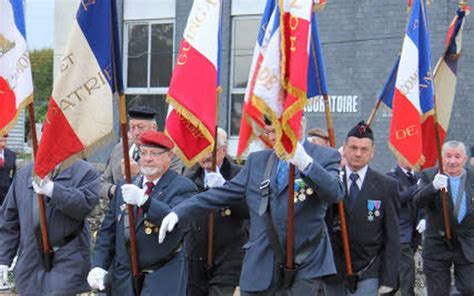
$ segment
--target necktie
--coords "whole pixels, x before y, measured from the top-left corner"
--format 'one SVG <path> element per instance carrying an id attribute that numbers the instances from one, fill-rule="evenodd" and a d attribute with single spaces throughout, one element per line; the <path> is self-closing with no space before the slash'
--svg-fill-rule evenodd
<path id="1" fill-rule="evenodd" d="M 288 182 L 288 177 L 289 167 L 287 162 L 283 161 L 279 161 L 279 163 L 277 171 L 277 176 L 276 181 L 278 190 L 280 191 Z"/>
<path id="2" fill-rule="evenodd" d="M 358 195 L 360 191 L 356 181 L 359 179 L 359 175 L 356 173 L 351 173 L 350 177 L 351 181 L 350 192 L 349 190 L 350 205 L 350 209 L 352 210 L 354 206 Z"/>
<path id="3" fill-rule="evenodd" d="M 0 155 L 0 169 L 3 168 L 5 163 L 3 155 Z"/>
<path id="4" fill-rule="evenodd" d="M 459 188 L 460 182 L 459 178 L 457 181 L 452 181 L 450 178 L 451 193 L 453 201 L 453 203 L 456 208 L 457 199 L 461 197 L 461 202 L 458 213 L 457 214 L 457 219 L 458 223 L 461 223 L 465 216 L 467 212 L 467 209 L 465 199 L 465 192 L 459 193 Z"/>
<path id="5" fill-rule="evenodd" d="M 145 193 L 146 195 L 150 196 L 153 190 L 154 186 L 155 186 L 153 182 L 149 181 L 145 183 L 146 187 L 147 187 Z M 137 216 L 136 220 L 138 221 L 140 218 L 143 211 L 141 206 L 138 210 Z"/>
<path id="6" fill-rule="evenodd" d="M 416 179 L 413 174 L 412 174 L 409 170 L 406 174 L 408 178 L 411 185 L 414 185 L 416 183 Z"/>

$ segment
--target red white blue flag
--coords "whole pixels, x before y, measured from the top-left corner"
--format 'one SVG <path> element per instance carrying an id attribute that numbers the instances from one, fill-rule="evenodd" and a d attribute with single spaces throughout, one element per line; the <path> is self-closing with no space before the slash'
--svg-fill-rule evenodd
<path id="1" fill-rule="evenodd" d="M 392 118 L 389 139 L 391 149 L 415 168 L 419 168 L 425 161 L 423 150 L 425 138 L 434 135 L 434 124 L 433 120 L 434 98 L 433 79 L 431 63 L 431 53 L 425 0 L 414 0 L 411 11 L 406 33 L 403 44 L 395 85 L 394 95 L 392 105 Z"/>
<path id="2" fill-rule="evenodd" d="M 276 132 L 276 142 L 274 148 L 279 156 L 293 155 L 300 132 L 300 126 L 303 108 L 307 101 L 309 61 L 310 61 L 310 51 L 319 49 L 319 40 L 316 41 L 316 47 L 311 47 L 312 25 L 317 29 L 316 20 L 313 16 L 313 0 L 290 0 L 281 1 L 269 0 L 266 5 L 261 24 L 249 77 L 249 82 L 246 93 L 237 155 L 242 156 L 251 141 L 256 137 L 262 137 L 263 115 L 271 119 Z M 312 67 L 313 74 L 317 67 Z M 315 60 L 318 61 L 318 56 L 314 56 Z"/>
<path id="3" fill-rule="evenodd" d="M 0 135 L 5 134 L 14 126 L 21 110 L 32 101 L 33 87 L 30 62 L 26 39 L 23 4 L 23 0 L 0 0 L 0 107 Z"/>
<path id="4" fill-rule="evenodd" d="M 443 143 L 447 133 L 455 96 L 457 77 L 457 67 L 461 55 L 462 39 L 462 32 L 464 24 L 464 17 L 469 13 L 469 8 L 468 6 L 458 9 L 457 14 L 450 25 L 447 34 L 445 52 L 438 62 L 434 74 L 435 102 L 441 143 Z M 434 151 L 432 154 L 426 154 L 426 162 L 424 167 L 430 167 L 436 165 L 437 155 Z"/>
<path id="5" fill-rule="evenodd" d="M 214 143 L 216 116 L 218 82 L 219 46 L 219 36 L 221 0 L 194 0 L 193 4 L 184 33 L 168 92 L 167 101 L 172 108 L 166 121 L 166 132 L 176 144 L 176 152 L 187 167 L 191 166 L 212 150 Z"/>
<path id="6" fill-rule="evenodd" d="M 113 127 L 113 93 L 123 93 L 120 58 L 120 51 L 117 26 L 116 0 L 95 1 L 81 2 L 72 26 L 68 44 L 60 66 L 60 71 L 54 85 L 52 95 L 49 104 L 43 132 L 35 162 L 35 170 L 38 176 L 43 177 L 49 173 L 58 163 L 80 156 L 92 149 L 112 135 Z"/>

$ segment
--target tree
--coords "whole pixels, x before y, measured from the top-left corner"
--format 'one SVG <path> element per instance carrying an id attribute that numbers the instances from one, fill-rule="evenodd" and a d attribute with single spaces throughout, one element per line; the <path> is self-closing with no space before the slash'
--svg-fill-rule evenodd
<path id="1" fill-rule="evenodd" d="M 35 118 L 37 122 L 43 122 L 46 115 L 48 103 L 52 92 L 53 82 L 53 48 L 44 48 L 46 49 L 35 50 L 30 53 L 30 58 L 34 88 Z"/>

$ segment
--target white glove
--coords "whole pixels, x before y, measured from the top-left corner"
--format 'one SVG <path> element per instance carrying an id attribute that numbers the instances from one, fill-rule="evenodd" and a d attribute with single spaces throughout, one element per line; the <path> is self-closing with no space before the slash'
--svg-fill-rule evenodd
<path id="1" fill-rule="evenodd" d="M 385 294 L 390 292 L 394 289 L 393 288 L 386 286 L 382 286 L 384 285 L 380 286 L 378 290 L 378 294 Z"/>
<path id="2" fill-rule="evenodd" d="M 87 277 L 87 281 L 91 288 L 100 290 L 104 290 L 105 288 L 104 281 L 105 277 L 108 272 L 105 270 L 99 267 L 93 267 L 95 268 L 91 269 Z"/>
<path id="3" fill-rule="evenodd" d="M 424 232 L 426 228 L 426 221 L 425 219 L 421 219 L 418 224 L 417 223 L 416 229 L 420 234 Z"/>
<path id="4" fill-rule="evenodd" d="M 9 289 L 10 287 L 8 279 L 8 271 L 9 267 L 6 265 L 0 265 L 0 290 L 2 290 Z"/>
<path id="5" fill-rule="evenodd" d="M 41 179 L 34 178 L 32 182 L 33 187 L 34 191 L 38 194 L 47 196 L 52 197 L 53 190 L 54 186 L 54 182 L 50 181 L 49 178 Z"/>
<path id="6" fill-rule="evenodd" d="M 437 190 L 443 189 L 448 187 L 448 177 L 445 175 L 438 173 L 437 173 L 432 183 L 434 188 Z"/>
<path id="7" fill-rule="evenodd" d="M 140 188 L 137 186 L 133 184 L 125 184 L 121 186 L 123 200 L 128 204 L 135 205 L 139 207 L 141 207 L 147 200 L 149 196 L 145 195 L 145 189 Z"/>
<path id="8" fill-rule="evenodd" d="M 171 232 L 174 228 L 177 223 L 178 223 L 179 219 L 176 213 L 174 212 L 170 212 L 162 221 L 159 232 L 159 243 L 161 243 L 165 240 L 166 232 Z"/>
<path id="9" fill-rule="evenodd" d="M 289 161 L 297 167 L 299 171 L 303 172 L 313 161 L 312 157 L 308 155 L 303 146 L 299 143 L 298 143 L 293 156 Z"/>
<path id="10" fill-rule="evenodd" d="M 205 177 L 205 186 L 209 188 L 219 187 L 223 185 L 226 181 L 222 175 L 221 176 L 220 172 L 209 172 L 211 173 L 207 173 Z"/>

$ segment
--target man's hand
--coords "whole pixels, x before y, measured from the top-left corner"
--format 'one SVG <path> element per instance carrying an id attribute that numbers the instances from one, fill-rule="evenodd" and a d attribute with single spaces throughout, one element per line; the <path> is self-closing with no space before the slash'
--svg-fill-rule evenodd
<path id="1" fill-rule="evenodd" d="M 136 176 L 139 174 L 140 170 L 138 163 L 136 162 L 131 158 L 130 159 L 130 170 L 131 176 Z M 125 176 L 125 162 L 123 158 L 121 161 L 121 165 L 122 175 Z"/>
<path id="2" fill-rule="evenodd" d="M 424 232 L 426 228 L 426 221 L 425 219 L 421 219 L 418 224 L 417 223 L 416 229 L 420 234 Z"/>
<path id="3" fill-rule="evenodd" d="M 45 179 L 33 178 L 32 185 L 34 190 L 37 194 L 44 195 L 50 197 L 52 197 L 52 195 L 54 187 L 54 182 L 50 181 L 47 177 Z"/>
<path id="4" fill-rule="evenodd" d="M 100 290 L 104 290 L 105 288 L 104 281 L 105 277 L 108 272 L 105 270 L 99 267 L 94 267 L 89 273 L 87 277 L 87 281 L 91 288 Z"/>
<path id="5" fill-rule="evenodd" d="M 141 207 L 147 200 L 149 198 L 145 193 L 146 190 L 139 187 L 133 184 L 125 184 L 121 186 L 121 187 L 123 199 L 127 204 L 135 205 L 139 207 Z"/>
<path id="6" fill-rule="evenodd" d="M 8 271 L 9 267 L 6 265 L 0 265 L 0 290 L 5 290 L 10 288 L 9 282 L 8 279 Z"/>
<path id="7" fill-rule="evenodd" d="M 159 232 L 159 243 L 161 243 L 165 240 L 166 232 L 171 232 L 174 228 L 177 223 L 178 223 L 179 219 L 176 213 L 174 212 L 170 212 L 162 221 Z"/>
<path id="8" fill-rule="evenodd" d="M 394 289 L 392 288 L 387 286 L 383 286 L 383 285 L 379 287 L 378 292 L 379 296 L 381 294 L 385 294 L 390 292 Z"/>
<path id="9" fill-rule="evenodd" d="M 293 156 L 289 161 L 297 167 L 300 172 L 303 172 L 313 161 L 312 157 L 308 155 L 303 146 L 299 143 L 297 143 L 297 146 L 295 152 Z"/>
<path id="10" fill-rule="evenodd" d="M 209 188 L 219 187 L 223 185 L 226 181 L 222 175 L 221 176 L 220 172 L 209 172 L 211 173 L 207 173 L 205 177 L 205 186 Z"/>
<path id="11" fill-rule="evenodd" d="M 437 173 L 432 183 L 434 188 L 437 190 L 443 189 L 447 189 L 448 187 L 448 177 L 445 175 L 438 173 Z"/>

